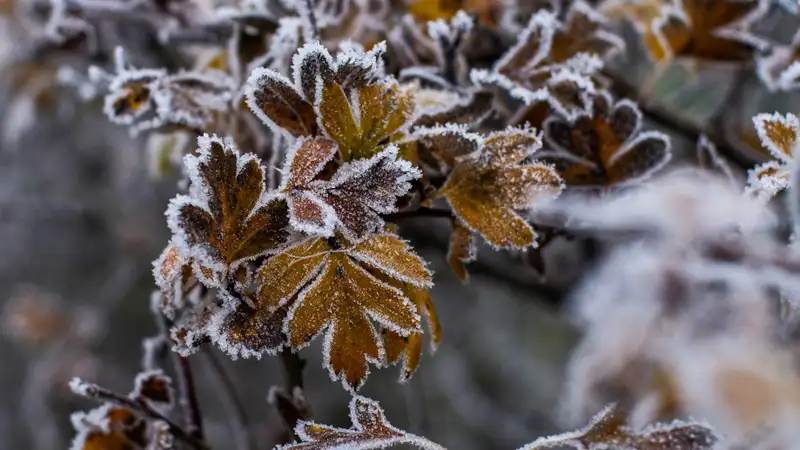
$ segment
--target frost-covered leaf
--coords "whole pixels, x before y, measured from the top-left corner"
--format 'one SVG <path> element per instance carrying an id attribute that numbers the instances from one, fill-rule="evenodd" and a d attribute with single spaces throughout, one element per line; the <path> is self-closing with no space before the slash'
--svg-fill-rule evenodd
<path id="1" fill-rule="evenodd" d="M 73 413 L 70 419 L 76 432 L 70 450 L 163 450 L 171 448 L 167 444 L 173 441 L 172 431 L 167 424 L 159 420 L 147 420 L 137 413 L 122 406 L 107 402 L 89 411 Z M 159 371 L 138 374 L 134 391 L 127 396 L 136 402 L 140 401 L 161 412 L 167 413 L 172 406 L 173 396 L 169 379 Z M 102 399 L 111 397 L 124 398 L 125 396 L 108 391 L 101 387 L 76 378 L 70 382 L 70 387 L 74 393 L 91 399 Z"/>
<path id="2" fill-rule="evenodd" d="M 291 226 L 308 234 L 331 236 L 336 226 L 349 237 L 360 237 L 380 229 L 384 223 L 380 215 L 395 212 L 397 199 L 407 193 L 411 187 L 410 182 L 420 177 L 420 171 L 407 161 L 398 157 L 399 148 L 392 144 L 370 158 L 353 160 L 342 164 L 329 179 L 315 179 L 331 160 L 339 149 L 336 143 L 326 139 L 319 138 L 298 141 L 295 147 L 290 151 L 283 169 L 285 176 L 280 190 L 289 205 Z"/>
<path id="3" fill-rule="evenodd" d="M 410 182 L 420 177 L 420 171 L 409 162 L 398 158 L 398 147 L 391 144 L 384 150 L 368 159 L 359 159 L 343 164 L 329 181 L 318 181 L 313 183 L 312 189 L 321 200 L 335 211 L 337 227 L 349 237 L 360 237 L 380 229 L 384 222 L 380 215 L 395 212 L 397 199 L 407 193 L 411 187 Z"/>
<path id="4" fill-rule="evenodd" d="M 417 144 L 417 148 L 423 159 L 433 159 L 443 173 L 455 165 L 459 160 L 479 152 L 484 142 L 480 134 L 469 132 L 465 126 L 444 125 L 440 126 L 416 128 L 411 137 Z"/>
<path id="5" fill-rule="evenodd" d="M 564 63 L 583 54 L 589 54 L 594 55 L 605 61 L 625 49 L 625 44 L 623 40 L 608 29 L 609 25 L 608 20 L 603 14 L 582 0 L 574 0 L 567 11 L 563 25 L 559 27 L 553 36 L 548 61 L 552 63 Z"/>
<path id="6" fill-rule="evenodd" d="M 761 164 L 752 169 L 748 172 L 747 191 L 752 194 L 765 199 L 769 199 L 787 187 L 790 179 L 790 167 L 794 159 L 795 152 L 800 142 L 800 120 L 793 114 L 789 113 L 782 115 L 777 113 L 769 114 L 762 113 L 755 116 L 753 120 L 757 134 L 762 144 L 775 159 Z"/>
<path id="7" fill-rule="evenodd" d="M 738 178 L 730 164 L 719 152 L 714 144 L 704 135 L 700 135 L 702 136 L 698 139 L 696 153 L 699 166 L 704 169 L 718 175 L 724 179 L 730 182 L 732 186 L 740 186 L 739 178 Z"/>
<path id="8" fill-rule="evenodd" d="M 377 44 L 369 52 L 360 52 L 355 49 L 343 50 L 335 59 L 319 42 L 310 42 L 299 49 L 293 58 L 291 79 L 272 69 L 255 68 L 249 77 L 245 91 L 248 107 L 274 131 L 286 133 L 296 136 L 315 136 L 319 134 L 317 113 L 314 106 L 319 103 L 317 82 L 325 86 L 337 85 L 346 96 L 351 90 L 370 85 L 382 76 L 381 58 L 385 50 L 385 44 Z"/>
<path id="9" fill-rule="evenodd" d="M 790 45 L 776 45 L 771 47 L 768 53 L 758 55 L 756 59 L 756 70 L 759 76 L 762 81 L 770 91 L 791 91 L 800 88 L 800 31 L 795 35 Z"/>
<path id="10" fill-rule="evenodd" d="M 136 377 L 134 391 L 130 394 L 131 398 L 145 402 L 155 409 L 167 411 L 174 405 L 174 393 L 171 379 L 159 370 L 139 373 Z"/>
<path id="11" fill-rule="evenodd" d="M 352 106 L 342 85 L 338 83 L 320 84 L 321 97 L 317 107 L 320 126 L 330 138 L 338 144 L 339 151 L 346 162 L 352 159 L 368 158 L 379 152 L 385 144 L 397 139 L 396 133 L 401 132 L 409 123 L 416 111 L 410 90 L 401 87 L 394 81 L 390 80 L 355 89 Z"/>
<path id="12" fill-rule="evenodd" d="M 106 97 L 104 111 L 112 122 L 129 126 L 133 134 L 151 130 L 166 130 L 175 129 L 204 130 L 216 121 L 216 115 L 230 110 L 234 90 L 232 80 L 220 72 L 209 73 L 185 72 L 170 74 L 162 69 L 137 69 L 129 67 L 124 61 L 121 52 L 118 51 L 116 73 L 110 80 Z"/>
<path id="13" fill-rule="evenodd" d="M 541 197 L 558 195 L 563 187 L 563 181 L 551 167 L 540 163 L 522 164 L 522 162 L 542 146 L 540 136 L 527 129 L 509 129 L 489 135 L 483 142 L 478 155 L 461 160 L 453 169 L 444 185 L 436 195 L 446 197 L 454 212 L 464 225 L 471 230 L 480 234 L 493 246 L 505 248 L 524 248 L 535 244 L 535 234 L 531 226 L 514 210 L 531 208 Z"/>
<path id="14" fill-rule="evenodd" d="M 584 429 L 539 439 L 520 448 L 520 450 L 532 450 L 568 446 L 581 450 L 599 450 L 611 448 L 630 448 L 640 450 L 709 450 L 713 448 L 718 439 L 714 432 L 706 425 L 698 423 L 677 421 L 667 424 L 659 424 L 650 426 L 640 431 L 634 431 L 628 427 L 623 413 L 617 409 L 616 405 L 610 405 L 593 417 L 590 424 Z"/>
<path id="15" fill-rule="evenodd" d="M 191 182 L 189 195 L 179 195 L 171 201 L 167 211 L 168 223 L 174 235 L 175 246 L 184 257 L 192 257 L 217 273 L 224 275 L 241 261 L 251 259 L 266 253 L 282 244 L 287 236 L 288 214 L 286 202 L 282 199 L 268 198 L 266 194 L 264 169 L 254 155 L 240 155 L 230 141 L 225 141 L 215 136 L 204 135 L 198 139 L 199 151 L 198 156 L 186 155 L 185 160 Z M 199 278 L 204 274 L 195 273 Z"/>
<path id="16" fill-rule="evenodd" d="M 309 234 L 316 234 L 328 236 L 332 235 L 336 221 L 336 213 L 331 206 L 326 203 L 308 186 L 320 173 L 336 154 L 338 150 L 336 143 L 327 139 L 319 138 L 315 139 L 299 139 L 293 148 L 289 150 L 283 170 L 284 176 L 280 189 L 284 194 L 288 202 L 291 227 Z"/>
<path id="17" fill-rule="evenodd" d="M 413 332 L 405 337 L 398 334 L 387 328 L 382 328 L 386 362 L 390 364 L 397 362 L 402 358 L 402 367 L 400 375 L 400 382 L 405 382 L 413 375 L 421 360 L 423 341 L 422 332 Z M 416 305 L 417 313 L 420 317 L 425 314 L 430 339 L 431 351 L 435 351 L 441 340 L 442 332 L 431 296 L 427 289 L 404 282 L 399 282 L 383 277 L 388 282 L 399 289 Z"/>
<path id="18" fill-rule="evenodd" d="M 300 421 L 295 429 L 296 434 L 301 438 L 300 442 L 277 447 L 275 450 L 299 450 L 370 449 L 380 449 L 401 444 L 407 444 L 429 450 L 444 450 L 442 447 L 421 437 L 416 436 L 396 428 L 388 422 L 381 407 L 376 401 L 360 396 L 354 396 L 350 403 L 350 418 L 353 425 L 350 429 L 337 428 L 306 421 Z"/>
<path id="19" fill-rule="evenodd" d="M 260 269 L 258 277 L 268 286 L 284 285 L 277 293 L 264 290 L 260 291 L 259 300 L 265 309 L 275 308 L 282 304 L 291 304 L 285 327 L 291 346 L 296 349 L 304 347 L 316 336 L 325 333 L 324 362 L 334 380 L 341 379 L 347 389 L 359 389 L 368 375 L 368 363 L 382 364 L 384 357 L 382 342 L 372 323 L 373 320 L 403 337 L 420 330 L 420 318 L 414 305 L 402 291 L 376 278 L 369 270 L 375 270 L 396 281 L 414 283 L 422 287 L 430 287 L 431 279 L 423 260 L 411 253 L 410 247 L 396 236 L 389 234 L 378 234 L 344 247 L 340 238 L 317 239 L 300 244 L 277 255 Z"/>
<path id="20" fill-rule="evenodd" d="M 463 282 L 467 281 L 469 277 L 465 265 L 475 260 L 477 255 L 476 245 L 472 231 L 457 220 L 453 220 L 453 227 L 449 241 L 449 245 L 447 255 L 447 261 L 457 278 Z"/>
<path id="21" fill-rule="evenodd" d="M 492 110 L 492 105 L 494 98 L 494 94 L 487 91 L 478 91 L 471 93 L 466 99 L 458 98 L 443 102 L 427 110 L 422 110 L 420 116 L 415 120 L 414 125 L 420 127 L 429 127 L 440 126 L 448 124 L 464 124 L 470 126 L 474 126 L 489 116 Z M 417 91 L 415 96 L 418 106 L 420 101 L 419 91 Z M 443 92 L 431 89 L 430 91 Z"/>
<path id="22" fill-rule="evenodd" d="M 641 113 L 635 103 L 628 100 L 622 100 L 615 103 L 607 92 L 602 92 L 593 97 L 593 111 L 591 116 L 582 116 L 572 123 L 556 118 L 550 118 L 545 123 L 545 140 L 550 148 L 540 155 L 544 160 L 553 162 L 568 186 L 610 186 L 642 180 L 663 167 L 671 159 L 670 142 L 666 135 L 655 131 L 640 132 Z"/>
<path id="23" fill-rule="evenodd" d="M 766 41 L 753 35 L 751 31 L 753 23 L 761 19 L 768 9 L 769 2 L 765 0 L 682 0 L 678 2 L 663 2 L 656 16 L 653 7 L 641 6 L 641 2 L 628 2 L 631 9 L 639 8 L 628 15 L 642 35 L 644 45 L 653 60 L 658 61 L 682 56 L 719 61 L 748 61 L 758 52 L 767 48 Z M 620 12 L 625 12 L 626 3 L 618 6 Z"/>

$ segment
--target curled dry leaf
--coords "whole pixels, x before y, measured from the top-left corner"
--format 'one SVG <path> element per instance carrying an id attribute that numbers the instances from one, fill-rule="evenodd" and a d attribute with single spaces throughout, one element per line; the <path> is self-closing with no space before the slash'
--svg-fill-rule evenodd
<path id="1" fill-rule="evenodd" d="M 598 450 L 610 448 L 634 448 L 638 450 L 711 450 L 718 439 L 714 432 L 707 425 L 689 422 L 677 421 L 667 424 L 658 424 L 650 426 L 640 431 L 634 431 L 627 426 L 625 417 L 615 405 L 610 405 L 595 416 L 587 427 L 581 430 L 538 439 L 520 448 L 520 450 L 534 450 L 547 448 L 560 447 L 567 445 L 580 450 Z"/>
<path id="2" fill-rule="evenodd" d="M 641 33 L 644 45 L 653 60 L 660 61 L 682 56 L 708 60 L 741 62 L 751 60 L 756 53 L 767 48 L 767 42 L 752 34 L 751 29 L 753 23 L 761 19 L 767 11 L 770 2 L 763 0 L 681 0 L 677 2 L 665 2 L 639 1 L 617 2 L 615 6 L 618 13 L 627 15 Z"/>
<path id="3" fill-rule="evenodd" d="M 774 113 L 772 114 L 759 114 L 753 117 L 755 128 L 762 145 L 769 151 L 774 160 L 756 166 L 748 172 L 747 188 L 748 192 L 761 198 L 769 199 L 788 186 L 792 164 L 797 146 L 800 142 L 800 121 L 794 114 L 788 113 L 784 115 Z"/>
<path id="4" fill-rule="evenodd" d="M 301 420 L 295 429 L 296 434 L 300 437 L 301 442 L 280 446 L 274 450 L 326 450 L 352 448 L 357 449 L 380 449 L 400 444 L 407 444 L 429 450 L 444 450 L 442 447 L 426 439 L 406 432 L 391 425 L 385 417 L 384 412 L 377 401 L 361 396 L 354 396 L 350 403 L 350 418 L 353 425 L 350 429 L 343 429 Z"/>
<path id="5" fill-rule="evenodd" d="M 554 169 L 547 165 L 539 163 L 521 164 L 524 160 L 541 147 L 541 138 L 528 129 L 510 129 L 491 134 L 482 142 L 479 153 L 463 159 L 456 164 L 444 185 L 436 195 L 440 197 L 446 197 L 456 215 L 467 228 L 480 234 L 493 246 L 503 248 L 524 248 L 535 244 L 536 236 L 531 226 L 514 210 L 531 208 L 542 197 L 558 195 L 563 187 L 563 182 Z"/>
<path id="6" fill-rule="evenodd" d="M 466 264 L 475 260 L 477 256 L 477 251 L 475 242 L 472 231 L 461 223 L 459 220 L 453 220 L 453 227 L 449 242 L 447 257 L 447 262 L 459 280 L 466 282 L 469 276 L 465 266 Z"/>
<path id="7" fill-rule="evenodd" d="M 223 140 L 215 136 L 204 135 L 198 139 L 199 151 L 198 156 L 186 155 L 185 160 L 191 182 L 189 195 L 179 195 L 172 200 L 167 211 L 168 224 L 174 235 L 175 246 L 184 259 L 190 257 L 213 271 L 214 278 L 210 279 L 203 273 L 194 272 L 196 277 L 211 285 L 218 285 L 225 276 L 241 262 L 263 255 L 275 249 L 287 239 L 288 209 L 285 201 L 277 198 L 267 198 L 264 169 L 254 155 L 240 155 L 231 142 Z"/>
<path id="8" fill-rule="evenodd" d="M 669 138 L 661 132 L 640 132 L 641 113 L 635 103 L 628 100 L 622 100 L 615 103 L 608 92 L 601 92 L 593 98 L 593 115 L 580 117 L 574 124 L 554 117 L 545 121 L 545 140 L 549 147 L 547 151 L 540 154 L 543 160 L 553 162 L 568 186 L 598 186 L 611 187 L 619 184 L 639 181 L 648 177 L 665 165 L 671 158 Z"/>

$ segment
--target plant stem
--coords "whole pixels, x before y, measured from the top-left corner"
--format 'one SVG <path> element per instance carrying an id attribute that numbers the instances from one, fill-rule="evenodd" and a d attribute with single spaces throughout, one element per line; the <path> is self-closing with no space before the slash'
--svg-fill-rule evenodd
<path id="1" fill-rule="evenodd" d="M 452 212 L 448 210 L 420 207 L 420 208 L 412 210 L 399 212 L 385 216 L 387 221 L 394 221 L 408 218 L 425 217 L 437 217 L 448 218 L 452 217 Z"/>
<path id="2" fill-rule="evenodd" d="M 202 353 L 211 368 L 218 385 L 220 386 L 222 395 L 220 397 L 224 407 L 237 443 L 238 450 L 251 450 L 256 448 L 252 435 L 249 430 L 249 423 L 245 408 L 236 392 L 235 386 L 222 364 L 208 347 L 202 347 Z"/>
<path id="3" fill-rule="evenodd" d="M 93 384 L 84 382 L 80 382 L 79 388 L 73 388 L 74 392 L 87 398 L 104 402 L 109 402 L 129 410 L 140 417 L 145 420 L 162 421 L 168 426 L 172 435 L 177 439 L 185 443 L 195 450 L 209 450 L 208 445 L 169 419 L 153 409 L 144 402 L 120 395 L 109 390 Z"/>
<path id="4" fill-rule="evenodd" d="M 319 34 L 318 23 L 316 17 L 312 0 L 303 0 L 304 6 L 305 11 L 301 11 L 300 13 L 306 15 L 309 28 L 309 37 L 315 41 L 319 40 Z"/>
<path id="5" fill-rule="evenodd" d="M 204 436 L 202 424 L 202 416 L 190 363 L 187 358 L 180 355 L 174 352 L 170 352 L 171 359 L 177 380 L 176 390 L 178 395 L 180 406 L 184 414 L 184 422 L 187 431 L 194 439 L 203 440 Z M 169 343 L 169 330 L 172 324 L 170 320 L 163 314 L 159 312 L 159 323 L 162 333 Z"/>

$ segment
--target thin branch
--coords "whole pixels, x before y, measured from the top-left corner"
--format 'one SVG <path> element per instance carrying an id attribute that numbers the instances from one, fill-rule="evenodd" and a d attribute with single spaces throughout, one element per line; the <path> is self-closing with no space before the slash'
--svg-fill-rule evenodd
<path id="1" fill-rule="evenodd" d="M 224 407 L 235 438 L 237 442 L 237 448 L 240 450 L 248 450 L 255 449 L 256 445 L 248 427 L 249 421 L 244 406 L 236 392 L 235 386 L 222 364 L 215 356 L 208 346 L 203 346 L 201 350 L 221 390 L 220 398 Z"/>
<path id="2" fill-rule="evenodd" d="M 452 218 L 452 212 L 448 210 L 426 208 L 422 207 L 417 209 L 407 211 L 403 211 L 385 216 L 387 221 L 395 221 L 409 218 L 426 217 L 431 217 Z"/>
<path id="3" fill-rule="evenodd" d="M 117 394 L 109 390 L 94 384 L 86 382 L 76 378 L 70 384 L 72 391 L 76 394 L 94 400 L 115 404 L 128 410 L 145 420 L 158 421 L 164 422 L 168 427 L 172 435 L 177 439 L 185 443 L 195 450 L 209 450 L 209 446 L 204 443 L 202 439 L 198 439 L 163 415 L 149 406 L 145 402 Z"/>
<path id="4" fill-rule="evenodd" d="M 305 398 L 303 391 L 303 372 L 306 362 L 288 348 L 281 353 L 281 358 L 285 381 L 283 387 L 273 386 L 269 393 L 269 401 L 277 410 L 287 428 L 286 442 L 290 442 L 295 439 L 294 430 L 299 420 L 311 420 L 311 409 Z"/>
<path id="5" fill-rule="evenodd" d="M 184 414 L 184 423 L 189 434 L 194 438 L 200 440 L 204 439 L 201 410 L 197 396 L 194 380 L 190 364 L 187 358 L 180 355 L 174 352 L 170 352 L 171 358 L 175 372 L 177 384 L 176 388 L 178 395 L 180 406 Z M 169 330 L 172 325 L 170 320 L 161 313 L 158 313 L 159 318 L 158 322 L 163 335 L 169 342 Z"/>
<path id="6" fill-rule="evenodd" d="M 281 358 L 283 366 L 286 390 L 287 389 L 290 393 L 295 387 L 304 388 L 303 371 L 306 365 L 306 361 L 300 358 L 297 354 L 292 352 L 288 347 L 281 352 Z"/>

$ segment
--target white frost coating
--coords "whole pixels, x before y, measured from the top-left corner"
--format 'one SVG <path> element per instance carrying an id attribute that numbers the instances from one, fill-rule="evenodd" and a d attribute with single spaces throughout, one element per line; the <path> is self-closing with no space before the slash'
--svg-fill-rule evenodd
<path id="1" fill-rule="evenodd" d="M 670 137 L 661 132 L 655 131 L 647 131 L 637 134 L 639 135 L 630 140 L 625 144 L 615 153 L 610 157 L 608 163 L 610 166 L 616 163 L 618 159 L 625 155 L 642 143 L 646 141 L 661 141 L 665 150 L 665 157 L 660 160 L 647 171 L 636 177 L 632 177 L 625 180 L 623 184 L 630 184 L 644 180 L 650 177 L 668 164 L 672 157 Z"/>
<path id="2" fill-rule="evenodd" d="M 784 116 L 776 112 L 772 114 L 760 113 L 753 117 L 753 122 L 759 137 L 763 146 L 769 150 L 773 157 L 784 163 L 788 163 L 792 161 L 792 157 L 800 144 L 800 119 L 792 113 L 788 113 Z M 794 132 L 794 138 L 787 144 L 792 148 L 781 148 L 782 143 L 773 140 L 769 135 L 769 131 L 766 126 L 771 123 L 776 123 L 789 128 Z"/>
<path id="3" fill-rule="evenodd" d="M 295 92 L 299 97 L 304 98 L 303 94 L 299 92 L 291 81 L 285 76 L 275 70 L 258 67 L 253 70 L 248 78 L 244 90 L 246 103 L 251 110 L 264 124 L 268 126 L 273 133 L 288 133 L 272 121 L 258 106 L 256 96 L 256 91 L 267 88 L 268 84 L 280 84 Z"/>
<path id="4" fill-rule="evenodd" d="M 413 130 L 413 134 L 412 138 L 416 140 L 423 139 L 427 137 L 435 137 L 445 135 L 450 135 L 457 136 L 461 139 L 470 143 L 474 146 L 474 150 L 466 154 L 457 157 L 455 162 L 472 159 L 479 157 L 482 151 L 485 140 L 483 136 L 477 133 L 468 132 L 469 126 L 465 124 L 456 124 L 449 123 L 430 127 L 419 127 Z"/>
<path id="5" fill-rule="evenodd" d="M 317 235 L 327 237 L 333 236 L 338 218 L 334 209 L 312 192 L 303 190 L 296 193 L 285 195 L 289 208 L 290 220 L 290 225 L 297 230 L 313 236 Z M 299 199 L 304 199 L 316 205 L 322 213 L 322 224 L 311 221 L 301 221 L 295 212 L 295 202 Z"/>
<path id="6" fill-rule="evenodd" d="M 333 58 L 325 47 L 318 41 L 310 41 L 302 47 L 297 50 L 292 59 L 292 70 L 294 85 L 297 90 L 302 94 L 303 98 L 307 101 L 312 100 L 305 97 L 305 93 L 299 88 L 302 86 L 301 81 L 303 64 L 307 58 L 314 58 L 319 60 L 326 64 L 328 69 L 334 73 L 336 72 L 336 64 Z M 304 1 L 300 0 L 299 3 L 304 3 Z M 320 76 L 319 72 L 315 75 Z"/>
<path id="7" fill-rule="evenodd" d="M 411 251 L 412 247 L 405 241 L 393 234 L 384 233 L 367 237 L 356 243 L 352 248 L 348 250 L 348 254 L 370 266 L 374 267 L 385 273 L 395 279 L 404 281 L 415 286 L 429 288 L 433 286 L 432 278 L 433 274 L 427 267 L 426 261 Z M 425 268 L 429 281 L 421 282 L 417 279 L 400 272 L 391 266 L 392 260 L 383 260 L 375 257 L 374 252 L 358 252 L 359 245 L 366 243 L 368 248 L 373 247 L 374 244 L 370 245 L 370 241 L 377 241 L 383 237 L 396 238 L 391 241 L 399 240 L 405 244 L 401 251 L 408 254 L 403 256 L 412 257 L 420 266 Z M 379 245 L 376 250 L 380 254 L 382 249 Z"/>
<path id="8" fill-rule="evenodd" d="M 361 396 L 353 395 L 349 405 L 349 413 L 352 426 L 348 429 L 338 428 L 300 420 L 295 428 L 295 432 L 301 441 L 296 443 L 279 446 L 274 450 L 289 450 L 305 448 L 308 442 L 315 442 L 312 436 L 305 432 L 306 427 L 322 428 L 326 430 L 328 436 L 336 436 L 331 438 L 332 442 L 325 442 L 325 450 L 359 450 L 382 449 L 401 444 L 408 444 L 424 450 L 445 450 L 443 447 L 425 438 L 408 433 L 393 426 L 386 420 L 384 412 L 377 401 Z"/>
<path id="9" fill-rule="evenodd" d="M 69 387 L 72 392 L 77 395 L 92 398 L 96 391 L 98 387 L 94 384 L 81 379 L 77 377 L 73 377 L 69 383 Z"/>
<path id="10" fill-rule="evenodd" d="M 770 161 L 758 165 L 747 171 L 747 184 L 744 192 L 762 201 L 767 201 L 789 186 L 789 182 L 790 174 L 786 166 L 776 161 Z"/>
<path id="11" fill-rule="evenodd" d="M 545 10 L 540 10 L 533 15 L 514 46 L 509 49 L 495 64 L 494 70 L 499 71 L 504 69 L 516 55 L 523 48 L 533 39 L 539 39 L 539 45 L 534 55 L 525 65 L 521 70 L 526 71 L 538 66 L 548 58 L 551 48 L 553 39 L 556 31 L 560 25 L 557 16 L 552 12 Z"/>
<path id="12" fill-rule="evenodd" d="M 172 385 L 172 380 L 160 369 L 153 369 L 137 373 L 134 383 L 134 390 L 128 395 L 131 399 L 144 401 L 149 405 L 161 413 L 165 413 L 174 406 L 175 398 L 175 392 Z M 152 378 L 160 378 L 166 381 L 167 396 L 168 402 L 160 402 L 145 396 L 143 391 L 146 387 L 146 382 Z"/>

